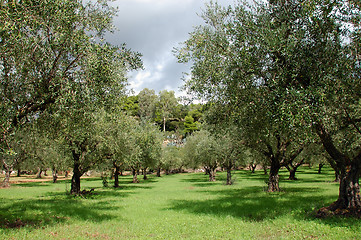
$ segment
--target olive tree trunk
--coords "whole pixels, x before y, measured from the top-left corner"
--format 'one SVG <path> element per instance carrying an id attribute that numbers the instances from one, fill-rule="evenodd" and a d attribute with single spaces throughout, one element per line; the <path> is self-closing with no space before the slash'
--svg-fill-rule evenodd
<path id="1" fill-rule="evenodd" d="M 80 179 L 82 175 L 79 170 L 79 169 L 75 167 L 73 171 L 73 175 L 71 181 L 71 188 L 70 193 L 75 195 L 79 195 L 81 191 L 80 190 Z"/>
<path id="2" fill-rule="evenodd" d="M 271 166 L 269 174 L 268 185 L 268 192 L 273 192 L 280 191 L 279 184 L 279 171 L 281 167 L 281 166 L 277 160 L 273 158 L 271 161 Z"/>
<path id="3" fill-rule="evenodd" d="M 4 179 L 2 185 L 2 186 L 6 188 L 9 187 L 10 187 L 10 177 L 12 170 L 11 168 L 5 168 L 4 166 L 5 170 L 5 174 Z"/>
<path id="4" fill-rule="evenodd" d="M 53 183 L 56 183 L 58 178 L 58 172 L 54 167 L 52 170 Z"/>
<path id="5" fill-rule="evenodd" d="M 119 180 L 120 170 L 120 166 L 116 165 L 115 165 L 114 180 L 114 187 L 117 188 L 119 187 Z"/>
<path id="6" fill-rule="evenodd" d="M 328 160 L 333 168 L 340 173 L 340 180 L 339 193 L 338 200 L 326 209 L 333 211 L 336 215 L 338 210 L 346 210 L 347 213 L 350 214 L 361 212 L 361 207 L 360 190 L 359 181 L 361 170 L 361 150 L 357 155 L 352 158 L 340 151 L 336 146 L 330 134 L 325 127 L 321 124 L 316 124 L 315 126 L 317 134 L 318 134 L 325 149 L 328 153 L 330 157 Z"/>
<path id="7" fill-rule="evenodd" d="M 138 173 L 138 170 L 137 170 L 133 168 L 132 167 L 133 181 L 131 182 L 135 183 L 139 183 L 139 181 L 137 177 Z"/>
<path id="8" fill-rule="evenodd" d="M 340 178 L 339 195 L 338 199 L 335 203 L 335 209 L 354 209 L 358 208 L 359 209 L 361 208 L 360 189 L 359 183 L 360 171 L 360 166 L 356 166 L 352 167 L 352 165 L 350 170 L 343 173 L 341 173 Z"/>
<path id="9" fill-rule="evenodd" d="M 161 177 L 161 168 L 159 166 L 157 169 L 157 177 Z"/>
<path id="10" fill-rule="evenodd" d="M 147 174 L 147 168 L 144 168 L 143 171 L 143 179 L 146 180 L 148 179 Z"/>
<path id="11" fill-rule="evenodd" d="M 212 168 L 210 169 L 209 170 L 209 181 L 213 182 L 216 181 L 215 175 L 216 175 L 215 171 L 216 173 L 216 168 Z"/>
<path id="12" fill-rule="evenodd" d="M 319 163 L 318 168 L 318 174 L 321 174 L 322 172 L 322 167 L 325 165 L 323 163 Z"/>
<path id="13" fill-rule="evenodd" d="M 231 168 L 227 168 L 227 176 L 226 185 L 232 185 L 233 184 L 232 179 Z"/>

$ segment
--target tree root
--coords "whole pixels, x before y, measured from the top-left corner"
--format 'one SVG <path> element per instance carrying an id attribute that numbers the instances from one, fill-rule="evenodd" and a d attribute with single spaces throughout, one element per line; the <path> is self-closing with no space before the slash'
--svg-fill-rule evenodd
<path id="1" fill-rule="evenodd" d="M 348 217 L 361 218 L 361 207 L 343 208 L 339 207 L 339 204 L 336 202 L 327 207 L 324 207 L 318 210 L 316 214 L 316 218 L 320 218 L 322 219 L 331 217 L 335 216 Z"/>

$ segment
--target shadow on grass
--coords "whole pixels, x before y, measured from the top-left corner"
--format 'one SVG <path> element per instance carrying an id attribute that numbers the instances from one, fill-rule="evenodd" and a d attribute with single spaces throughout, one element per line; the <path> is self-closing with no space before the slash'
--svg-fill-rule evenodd
<path id="1" fill-rule="evenodd" d="M 115 207 L 117 201 L 130 195 L 136 193 L 135 189 L 150 189 L 154 187 L 151 185 L 159 180 L 150 178 L 137 184 L 130 183 L 130 177 L 121 177 L 119 180 L 120 188 L 115 188 L 111 186 L 112 182 L 109 183 L 110 187 L 103 187 L 101 178 L 86 178 L 81 180 L 82 185 L 82 189 L 95 189 L 91 193 L 81 196 L 70 195 L 63 191 L 45 191 L 39 196 L 30 196 L 26 199 L 14 199 L 0 198 L 0 229 L 9 230 L 15 228 L 27 227 L 34 228 L 66 222 L 72 220 L 99 222 L 106 221 L 120 216 L 111 213 L 119 211 L 119 207 Z M 16 184 L 16 186 L 35 188 L 43 187 L 43 183 L 39 182 L 30 182 L 26 183 Z M 47 186 L 53 184 L 53 182 L 45 185 Z"/>
<path id="2" fill-rule="evenodd" d="M 57 193 L 52 196 L 52 199 L 36 199 L 18 200 L 14 201 L 7 199 L 1 199 L 0 214 L 0 228 L 6 229 L 7 228 L 18 228 L 27 226 L 30 227 L 36 227 L 64 222 L 70 219 L 88 220 L 89 221 L 99 222 L 111 219 L 117 217 L 106 212 L 113 210 L 114 206 L 110 206 L 109 202 L 103 201 L 99 205 L 99 202 L 91 202 L 71 196 L 66 196 L 63 192 L 61 196 Z"/>
<path id="3" fill-rule="evenodd" d="M 171 203 L 171 209 L 178 211 L 187 211 L 191 213 L 198 214 L 214 215 L 219 217 L 226 216 L 231 216 L 251 221 L 261 221 L 269 219 L 274 219 L 280 216 L 286 215 L 291 213 L 294 217 L 298 217 L 304 219 L 307 214 L 312 211 L 315 205 L 321 205 L 332 200 L 333 198 L 316 196 L 312 197 L 299 196 L 299 192 L 318 192 L 322 190 L 318 188 L 288 188 L 286 193 L 268 193 L 264 192 L 262 187 L 248 187 L 241 189 L 228 189 L 217 191 L 203 191 L 207 194 L 220 196 L 214 199 L 200 200 L 176 200 Z"/>

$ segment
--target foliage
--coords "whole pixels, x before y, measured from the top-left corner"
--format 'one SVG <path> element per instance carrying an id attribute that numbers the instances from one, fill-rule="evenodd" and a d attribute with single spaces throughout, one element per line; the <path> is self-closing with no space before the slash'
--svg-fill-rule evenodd
<path id="1" fill-rule="evenodd" d="M 198 130 L 198 126 L 196 126 L 200 124 L 196 124 L 199 122 L 195 122 L 193 117 L 189 115 L 185 117 L 184 122 L 184 131 L 187 136 L 187 134 L 191 134 L 195 131 Z"/>
<path id="2" fill-rule="evenodd" d="M 192 135 L 188 137 L 185 146 L 185 158 L 187 163 L 194 168 L 201 166 L 205 168 L 206 172 L 209 173 L 209 181 L 215 181 L 215 171 L 221 160 L 221 156 L 220 141 L 207 130 L 201 130 L 196 132 Z"/>
<path id="3" fill-rule="evenodd" d="M 288 0 L 282 1 L 257 2 L 250 4 L 240 1 L 233 6 L 225 8 L 211 2 L 202 15 L 207 25 L 197 27 L 177 53 L 179 61 L 192 61 L 192 78 L 187 81 L 185 87 L 199 96 L 224 106 L 228 106 L 236 122 L 243 119 L 241 126 L 247 126 L 248 122 L 254 126 L 267 126 L 259 136 L 264 137 L 272 136 L 276 138 L 274 143 L 282 145 L 296 138 L 302 142 L 314 137 L 310 131 L 295 131 L 295 129 L 314 129 L 337 169 L 341 172 L 340 197 L 338 201 L 332 208 L 361 208 L 358 179 L 361 171 L 361 159 L 359 131 L 359 107 L 360 97 L 356 90 L 360 88 L 359 50 L 360 46 L 360 26 L 357 20 L 360 19 L 360 5 L 353 2 L 340 0 L 332 1 L 325 0 L 309 1 Z"/>
<path id="4" fill-rule="evenodd" d="M 92 129 L 91 125 L 94 112 L 89 103 L 111 110 L 123 91 L 126 83 L 126 71 L 141 67 L 140 54 L 127 49 L 125 45 L 115 47 L 102 41 L 102 37 L 105 32 L 112 30 L 111 20 L 115 13 L 114 9 L 108 5 L 106 1 L 89 2 L 84 4 L 80 1 L 56 0 L 58 1 L 4 1 L 0 2 L 0 20 L 1 24 L 0 35 L 0 52 L 2 53 L 0 61 L 1 97 L 0 121 L 2 132 L 0 145 L 3 165 L 10 165 L 3 161 L 9 155 L 11 139 L 11 135 L 32 119 L 42 117 L 43 112 L 48 111 L 56 118 L 61 114 L 69 118 L 59 125 L 65 130 L 70 148 L 80 147 L 81 143 L 94 146 L 97 140 L 89 142 Z"/>
<path id="5" fill-rule="evenodd" d="M 154 90 L 151 90 L 147 88 L 146 88 L 139 92 L 138 96 L 139 110 L 138 114 L 142 120 L 153 120 L 155 117 L 155 110 L 158 99 L 158 96 L 156 95 Z"/>
<path id="6" fill-rule="evenodd" d="M 145 170 L 145 172 L 147 168 L 154 168 L 156 167 L 161 155 L 161 148 L 163 140 L 163 135 L 158 129 L 155 125 L 149 122 L 141 122 L 137 129 L 136 136 L 136 142 L 139 147 L 141 151 L 140 159 L 141 161 L 141 168 Z"/>
<path id="7" fill-rule="evenodd" d="M 159 100 L 156 109 L 157 121 L 161 121 L 163 126 L 163 132 L 167 131 L 166 130 L 166 120 L 173 116 L 173 112 L 177 105 L 178 105 L 178 101 L 175 95 L 174 91 L 170 91 L 164 90 L 159 92 Z"/>
<path id="8" fill-rule="evenodd" d="M 121 102 L 122 110 L 128 113 L 129 115 L 134 116 L 138 116 L 138 113 L 140 109 L 138 98 L 138 96 L 124 96 L 123 100 Z"/>
<path id="9" fill-rule="evenodd" d="M 184 151 L 182 147 L 172 146 L 167 146 L 163 147 L 162 152 L 160 163 L 160 167 L 165 170 L 166 174 L 168 174 L 173 170 L 174 170 L 178 171 L 184 164 L 184 160 L 183 155 Z"/>

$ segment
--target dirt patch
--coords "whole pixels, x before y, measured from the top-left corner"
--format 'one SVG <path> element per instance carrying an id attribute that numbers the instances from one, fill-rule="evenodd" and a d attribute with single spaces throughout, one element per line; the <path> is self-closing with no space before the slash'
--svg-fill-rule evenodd
<path id="1" fill-rule="evenodd" d="M 316 218 L 326 218 L 334 216 L 349 217 L 361 218 L 361 208 L 342 209 L 337 209 L 333 210 L 332 207 L 324 207 L 320 209 L 319 209 L 316 214 Z"/>
<path id="2" fill-rule="evenodd" d="M 11 176 L 10 179 L 10 184 L 28 183 L 31 182 L 44 182 L 53 181 L 53 180 L 52 176 L 45 176 L 41 178 L 36 178 L 36 175 L 28 175 L 19 177 L 15 176 Z M 71 177 L 67 177 L 67 178 L 59 176 L 58 178 L 58 182 L 60 180 L 64 180 L 71 179 Z M 0 178 L 3 178 L 3 176 L 0 176 Z"/>
<path id="3" fill-rule="evenodd" d="M 41 222 L 30 221 L 18 219 L 17 219 L 13 221 L 5 220 L 3 220 L 0 224 L 1 227 L 6 228 L 10 228 L 12 229 L 19 228 L 27 226 L 35 226 L 41 223 Z"/>

